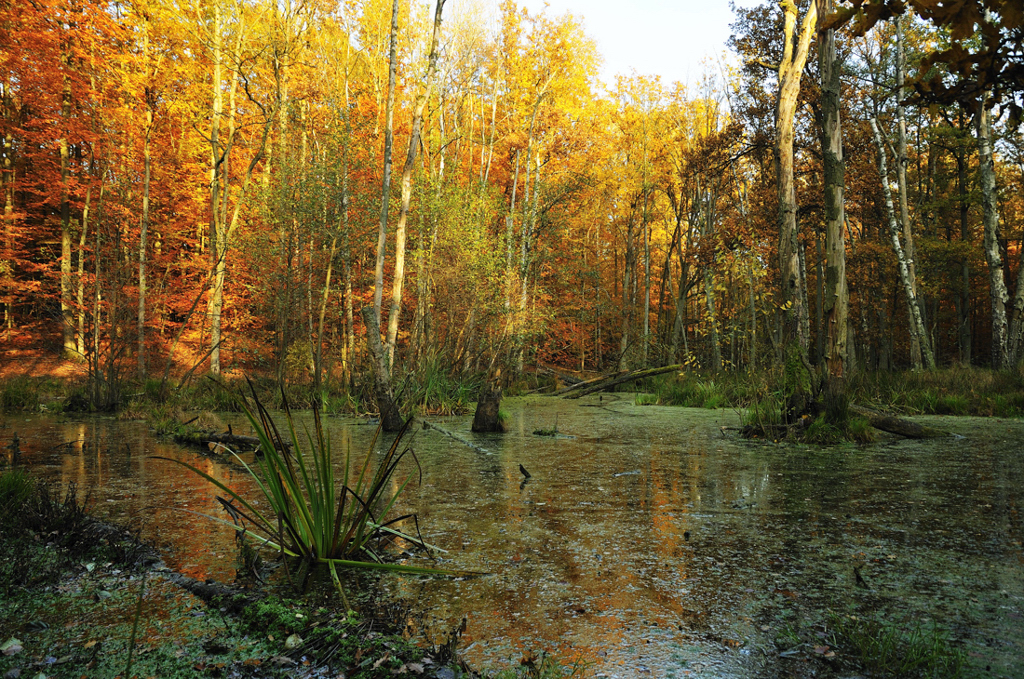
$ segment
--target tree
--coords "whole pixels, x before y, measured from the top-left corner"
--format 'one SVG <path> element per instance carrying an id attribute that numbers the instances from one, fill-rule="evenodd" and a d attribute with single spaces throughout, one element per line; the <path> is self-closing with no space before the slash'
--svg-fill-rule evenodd
<path id="1" fill-rule="evenodd" d="M 802 355 L 806 355 L 809 339 L 801 328 L 800 319 L 803 312 L 804 284 L 800 271 L 796 197 L 793 164 L 794 118 L 801 78 L 808 54 L 811 39 L 815 31 L 817 16 L 817 2 L 810 3 L 801 22 L 799 36 L 795 33 L 798 11 L 793 0 L 782 0 L 781 5 L 784 15 L 784 45 L 782 59 L 776 66 L 778 77 L 778 88 L 776 110 L 775 164 L 776 168 L 779 214 L 779 249 L 782 301 L 785 311 L 785 342 L 796 342 Z"/>
<path id="2" fill-rule="evenodd" d="M 821 146 L 822 150 L 826 251 L 824 298 L 821 302 L 824 326 L 827 338 L 825 344 L 825 366 L 831 379 L 843 379 L 847 363 L 847 349 L 846 345 L 849 299 L 846 277 L 846 265 L 844 185 L 845 169 L 844 165 L 840 111 L 841 63 L 837 60 L 834 28 L 819 30 L 818 41 L 819 74 L 821 85 Z M 814 0 L 820 4 L 819 14 L 824 17 L 830 15 L 834 8 L 834 0 Z"/>

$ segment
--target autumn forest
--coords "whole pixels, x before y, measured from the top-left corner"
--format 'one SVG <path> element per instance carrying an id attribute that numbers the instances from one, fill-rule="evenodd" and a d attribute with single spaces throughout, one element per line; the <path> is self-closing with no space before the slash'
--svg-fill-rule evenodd
<path id="1" fill-rule="evenodd" d="M 377 368 L 407 374 L 430 364 L 452 373 L 504 370 L 511 377 L 538 366 L 602 372 L 678 363 L 709 372 L 754 370 L 783 361 L 790 345 L 834 374 L 963 365 L 1014 367 L 1024 354 L 1024 142 L 1020 130 L 1024 17 L 1015 2 L 971 0 L 952 12 L 925 0 L 773 3 L 735 11 L 729 59 L 705 62 L 701 75 L 686 85 L 635 73 L 607 85 L 598 78 L 601 57 L 578 17 L 530 13 L 514 4 L 364 0 L 3 0 L 0 4 L 0 108 L 3 214 L 0 273 L 3 337 L 28 332 L 64 357 L 141 378 L 186 373 L 257 372 L 320 389 L 351 389 Z"/>

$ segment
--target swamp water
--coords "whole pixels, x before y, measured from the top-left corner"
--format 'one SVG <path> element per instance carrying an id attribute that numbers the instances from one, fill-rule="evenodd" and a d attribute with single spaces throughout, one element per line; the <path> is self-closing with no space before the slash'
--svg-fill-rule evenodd
<path id="1" fill-rule="evenodd" d="M 966 676 L 1024 676 L 1024 530 L 1020 514 L 1024 480 L 1024 421 L 972 418 L 919 418 L 959 437 L 921 442 L 887 438 L 871 445 L 822 448 L 741 441 L 734 412 L 633 405 L 632 395 L 595 396 L 571 402 L 541 396 L 503 402 L 511 418 L 508 435 L 471 435 L 471 416 L 427 419 L 483 448 L 479 451 L 432 429 L 418 428 L 408 440 L 423 468 L 423 484 L 406 490 L 397 510 L 417 512 L 424 539 L 446 550 L 440 565 L 492 573 L 484 577 L 456 580 L 386 577 L 384 586 L 430 614 L 436 636 L 468 619 L 461 647 L 471 664 L 516 663 L 525 652 L 547 650 L 567 660 L 580 659 L 596 676 L 800 676 L 829 673 L 827 634 L 808 644 L 807 631 L 830 621 L 829 613 L 882 620 L 907 630 L 939 624 L 967 654 Z M 84 420 L 9 416 L 0 430 L 0 440 L 21 437 L 21 461 L 35 475 L 61 483 L 74 482 L 91 496 L 95 514 L 141 529 L 142 537 L 159 547 L 168 565 L 196 577 L 232 581 L 235 563 L 233 531 L 193 514 L 220 512 L 212 486 L 179 466 L 151 458 L 152 454 L 187 460 L 254 498 L 246 473 L 153 438 L 144 424 L 99 418 Z M 366 450 L 375 429 L 352 418 L 324 418 L 336 452 Z M 223 418 L 242 434 L 242 420 L 233 414 Z M 543 437 L 531 433 L 557 427 L 560 436 Z M 524 484 L 520 463 L 532 474 Z"/>

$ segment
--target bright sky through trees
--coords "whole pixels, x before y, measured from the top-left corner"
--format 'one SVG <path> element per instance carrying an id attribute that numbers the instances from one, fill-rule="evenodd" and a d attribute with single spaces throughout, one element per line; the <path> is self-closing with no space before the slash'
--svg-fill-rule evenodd
<path id="1" fill-rule="evenodd" d="M 535 14 L 547 6 L 547 15 L 559 16 L 569 12 L 582 21 L 586 33 L 595 40 L 605 61 L 601 73 L 604 83 L 613 84 L 615 74 L 629 75 L 633 69 L 641 75 L 659 75 L 666 86 L 674 81 L 691 82 L 701 74 L 701 61 L 708 57 L 713 61 L 725 52 L 730 29 L 729 24 L 735 19 L 727 0 L 633 0 L 627 3 L 611 0 L 524 0 L 520 3 Z M 756 0 L 736 0 L 737 6 L 746 7 L 756 5 Z"/>

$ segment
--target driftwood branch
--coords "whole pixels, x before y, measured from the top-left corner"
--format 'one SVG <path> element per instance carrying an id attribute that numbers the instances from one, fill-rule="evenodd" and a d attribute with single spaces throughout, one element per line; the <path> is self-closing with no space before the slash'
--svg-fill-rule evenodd
<path id="1" fill-rule="evenodd" d="M 675 365 L 665 366 L 657 368 L 636 370 L 621 374 L 611 375 L 571 394 L 567 394 L 564 398 L 569 399 L 574 399 L 599 391 L 605 390 L 618 385 L 629 382 L 674 371 L 682 370 L 684 366 L 680 363 Z"/>

